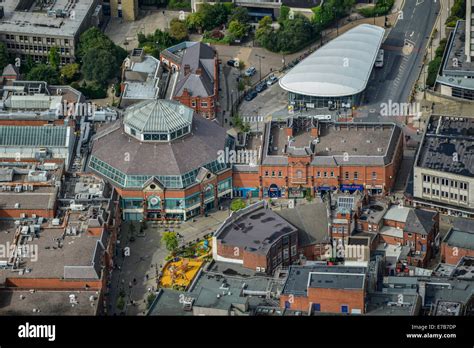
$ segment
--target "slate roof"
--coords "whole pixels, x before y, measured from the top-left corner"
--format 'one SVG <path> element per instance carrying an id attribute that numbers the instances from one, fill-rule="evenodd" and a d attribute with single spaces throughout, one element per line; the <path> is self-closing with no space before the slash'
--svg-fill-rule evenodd
<path id="1" fill-rule="evenodd" d="M 104 130 L 104 135 L 94 140 L 92 155 L 127 175 L 154 175 L 158 176 L 177 175 L 182 175 L 192 170 L 198 169 L 202 166 L 218 159 L 218 151 L 225 147 L 226 131 L 215 122 L 193 115 L 192 133 L 170 142 L 142 142 L 126 134 L 120 125 L 120 121 L 116 121 Z M 128 153 L 129 161 L 125 161 L 123 156 Z"/>
<path id="2" fill-rule="evenodd" d="M 328 231 L 328 223 L 327 208 L 324 203 L 316 203 L 310 204 L 300 205 L 293 209 L 283 209 L 275 212 L 293 225 L 298 228 L 298 242 L 299 246 L 304 246 L 322 243 L 329 242 Z"/>
<path id="3" fill-rule="evenodd" d="M 187 45 L 181 60 L 181 68 L 179 72 L 178 80 L 174 94 L 174 96 L 179 96 L 183 93 L 184 89 L 187 89 L 191 95 L 203 97 L 212 96 L 214 93 L 214 81 L 216 77 L 214 75 L 214 67 L 215 53 L 212 47 L 199 41 L 191 45 Z M 185 76 L 184 65 L 189 65 L 190 69 L 190 73 Z M 201 69 L 201 74 L 196 74 L 196 69 Z"/>
<path id="4" fill-rule="evenodd" d="M 423 235 L 427 235 L 432 229 L 436 222 L 434 219 L 437 213 L 432 211 L 425 210 L 419 209 L 410 209 L 405 225 L 404 231 L 411 233 L 418 233 Z"/>

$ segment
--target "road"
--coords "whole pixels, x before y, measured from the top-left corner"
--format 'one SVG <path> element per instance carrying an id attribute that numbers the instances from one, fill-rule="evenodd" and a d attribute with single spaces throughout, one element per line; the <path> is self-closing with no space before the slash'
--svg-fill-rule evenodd
<path id="1" fill-rule="evenodd" d="M 380 69 L 375 68 L 365 93 L 365 105 L 357 111 L 355 121 L 368 122 L 392 121 L 389 116 L 381 116 L 380 111 L 382 103 L 405 103 L 409 102 L 410 93 L 420 73 L 427 44 L 440 9 L 439 0 L 406 0 L 396 25 L 391 30 L 382 46 L 385 52 L 384 67 Z"/>

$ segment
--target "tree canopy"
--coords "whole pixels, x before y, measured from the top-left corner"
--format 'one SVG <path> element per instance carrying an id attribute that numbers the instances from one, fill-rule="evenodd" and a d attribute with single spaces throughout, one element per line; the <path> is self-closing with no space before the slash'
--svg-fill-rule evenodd
<path id="1" fill-rule="evenodd" d="M 82 65 L 81 70 L 86 80 L 96 80 L 99 84 L 104 85 L 112 78 L 119 76 L 121 65 L 127 54 L 126 50 L 116 45 L 104 34 L 98 29 L 98 28 L 94 27 L 85 31 L 81 36 L 79 42 L 78 57 L 80 57 Z"/>
<path id="2" fill-rule="evenodd" d="M 188 32 L 187 27 L 184 21 L 181 21 L 175 18 L 176 19 L 171 20 L 170 26 L 170 30 L 169 32 L 171 37 L 172 37 L 178 41 L 184 41 L 188 36 Z"/>
<path id="3" fill-rule="evenodd" d="M 27 80 L 36 81 L 45 81 L 49 84 L 59 84 L 59 75 L 57 70 L 51 66 L 46 64 L 37 64 L 36 66 L 32 67 L 30 71 L 27 73 L 26 78 Z"/>

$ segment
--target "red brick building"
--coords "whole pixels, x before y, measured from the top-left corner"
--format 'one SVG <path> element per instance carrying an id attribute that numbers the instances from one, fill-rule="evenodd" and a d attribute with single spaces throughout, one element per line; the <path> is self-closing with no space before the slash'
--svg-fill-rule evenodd
<path id="1" fill-rule="evenodd" d="M 213 256 L 215 260 L 241 264 L 245 267 L 260 272 L 272 273 L 277 266 L 288 266 L 298 259 L 298 229 L 268 208 L 266 202 L 262 201 L 233 213 L 217 230 L 213 238 Z"/>
<path id="2" fill-rule="evenodd" d="M 280 307 L 283 308 L 302 311 L 311 314 L 324 313 L 355 314 L 361 314 L 365 313 L 366 301 L 366 291 L 367 283 L 366 279 L 365 268 L 360 267 L 315 265 L 313 266 L 291 266 L 280 299 Z"/>
<path id="3" fill-rule="evenodd" d="M 366 124 L 328 123 L 305 117 L 291 117 L 284 121 L 277 121 L 266 123 L 262 134 L 256 135 L 247 141 L 246 150 L 259 152 L 259 166 L 234 166 L 233 180 L 234 184 L 234 196 L 251 196 L 263 198 L 299 198 L 309 195 L 322 194 L 328 191 L 345 191 L 349 192 L 364 191 L 373 195 L 391 193 L 402 158 L 403 140 L 400 128 L 394 124 Z"/>
<path id="4" fill-rule="evenodd" d="M 413 266 L 426 267 L 429 261 L 434 255 L 436 240 L 438 238 L 439 226 L 439 213 L 432 211 L 392 205 L 388 210 L 383 219 L 383 225 L 379 232 L 379 242 L 391 245 L 406 246 L 410 248 L 410 252 L 407 259 L 408 263 Z"/>
<path id="5" fill-rule="evenodd" d="M 441 243 L 441 254 L 442 262 L 453 265 L 457 265 L 462 258 L 466 256 L 469 257 L 474 257 L 474 227 L 472 221 L 467 219 L 463 219 L 455 222 L 455 226 L 450 229 Z"/>
<path id="6" fill-rule="evenodd" d="M 160 57 L 161 62 L 172 72 L 170 80 L 170 84 L 168 88 L 172 88 L 172 93 L 173 99 L 178 101 L 187 106 L 192 108 L 200 115 L 209 119 L 214 119 L 216 114 L 217 108 L 219 85 L 219 77 L 218 73 L 219 69 L 217 52 L 209 45 L 199 42 L 183 42 L 161 52 Z"/>

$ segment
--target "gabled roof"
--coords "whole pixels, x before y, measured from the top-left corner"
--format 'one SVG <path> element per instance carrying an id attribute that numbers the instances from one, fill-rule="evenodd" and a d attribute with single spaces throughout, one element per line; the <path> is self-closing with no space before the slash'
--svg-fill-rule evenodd
<path id="1" fill-rule="evenodd" d="M 215 74 L 214 70 L 215 58 L 215 53 L 212 47 L 206 44 L 199 42 L 195 43 L 187 46 L 184 52 L 181 63 L 181 68 L 179 72 L 178 80 L 174 94 L 175 96 L 179 96 L 183 93 L 184 89 L 187 89 L 191 95 L 204 97 L 214 95 L 214 86 Z M 185 74 L 184 65 L 189 65 L 190 71 L 186 76 Z M 200 74 L 196 73 L 197 69 L 201 70 Z"/>
<path id="2" fill-rule="evenodd" d="M 9 64 L 3 69 L 2 76 L 7 76 L 14 75 L 18 76 L 19 74 L 19 72 L 15 65 Z"/>
<path id="3" fill-rule="evenodd" d="M 437 212 L 420 209 L 410 209 L 405 225 L 404 231 L 411 233 L 417 233 L 421 234 L 426 235 L 431 231 L 436 222 L 434 218 L 437 214 Z"/>

